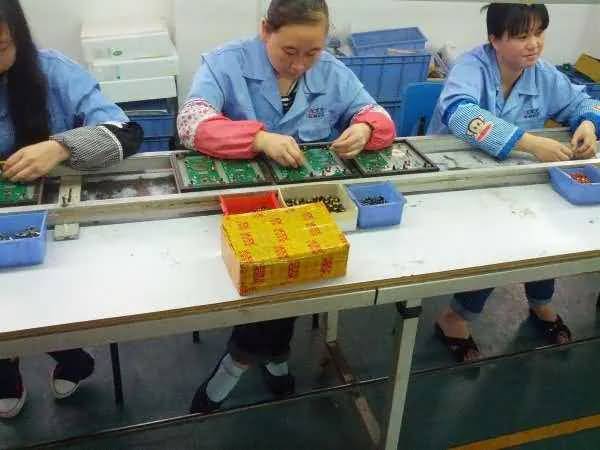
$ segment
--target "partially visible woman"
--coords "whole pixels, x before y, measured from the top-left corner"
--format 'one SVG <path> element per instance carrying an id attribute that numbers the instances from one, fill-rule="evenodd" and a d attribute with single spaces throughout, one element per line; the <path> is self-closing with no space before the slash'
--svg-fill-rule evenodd
<path id="1" fill-rule="evenodd" d="M 33 42 L 26 18 L 18 0 L 1 0 L 0 5 L 0 160 L 6 159 L 0 175 L 11 182 L 28 182 L 48 174 L 54 167 L 63 162 L 76 169 L 97 169 L 118 162 L 136 152 L 143 138 L 142 130 L 137 124 L 131 123 L 121 109 L 103 97 L 95 80 L 78 65 L 56 51 L 38 50 Z M 90 376 L 94 369 L 94 358 L 81 348 L 49 353 L 58 362 L 51 375 L 50 386 L 56 398 L 65 398 L 74 393 L 82 380 Z M 0 360 L 0 418 L 12 418 L 20 412 L 26 400 L 26 390 L 21 377 L 18 358 Z"/>

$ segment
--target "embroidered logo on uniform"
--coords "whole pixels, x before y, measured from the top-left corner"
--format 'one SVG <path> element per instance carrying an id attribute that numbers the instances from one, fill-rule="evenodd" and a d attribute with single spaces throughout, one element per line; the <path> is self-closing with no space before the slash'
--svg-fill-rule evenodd
<path id="1" fill-rule="evenodd" d="M 307 115 L 309 119 L 325 118 L 325 111 L 324 107 L 313 107 L 308 110 L 308 111 Z"/>
<path id="2" fill-rule="evenodd" d="M 473 137 L 476 141 L 481 142 L 487 138 L 490 134 L 493 128 L 494 124 L 491 122 L 486 122 L 482 116 L 478 116 L 470 122 L 467 128 L 467 135 Z"/>
<path id="3" fill-rule="evenodd" d="M 526 110 L 524 113 L 524 119 L 532 119 L 537 118 L 540 116 L 540 112 L 539 108 L 534 108 L 532 109 Z"/>

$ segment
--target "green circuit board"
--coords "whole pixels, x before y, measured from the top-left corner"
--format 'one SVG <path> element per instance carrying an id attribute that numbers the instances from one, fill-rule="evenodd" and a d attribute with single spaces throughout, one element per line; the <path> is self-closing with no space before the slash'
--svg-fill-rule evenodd
<path id="1" fill-rule="evenodd" d="M 36 203 L 37 202 L 36 187 L 33 185 L 13 183 L 0 179 L 0 207 L 5 206 Z"/>
<path id="2" fill-rule="evenodd" d="M 306 162 L 304 165 L 298 168 L 290 168 L 282 166 L 273 161 L 269 162 L 277 182 L 292 182 L 315 181 L 320 179 L 343 178 L 353 175 L 351 171 L 339 158 L 335 152 L 328 147 L 307 147 L 303 149 Z"/>
<path id="3" fill-rule="evenodd" d="M 360 172 L 363 176 L 375 176 L 379 175 L 421 172 L 438 170 L 436 166 L 430 161 L 406 142 L 399 142 L 387 149 L 379 151 L 362 151 L 355 159 L 355 163 Z"/>
<path id="4" fill-rule="evenodd" d="M 208 189 L 265 184 L 266 178 L 260 166 L 256 161 L 238 160 L 219 160 L 206 155 L 192 153 L 188 154 L 178 154 L 171 158 L 180 192 Z"/>
<path id="5" fill-rule="evenodd" d="M 258 171 L 256 165 L 251 162 L 242 160 L 223 160 L 218 162 L 221 166 L 223 172 L 225 176 L 226 181 L 231 184 L 251 184 L 255 182 L 264 180 L 262 173 Z"/>
<path id="6" fill-rule="evenodd" d="M 213 159 L 200 154 L 196 156 L 189 156 L 185 158 L 184 163 L 187 176 L 192 186 L 201 186 L 207 184 L 217 184 L 222 182 L 222 179 L 216 168 L 216 161 Z"/>

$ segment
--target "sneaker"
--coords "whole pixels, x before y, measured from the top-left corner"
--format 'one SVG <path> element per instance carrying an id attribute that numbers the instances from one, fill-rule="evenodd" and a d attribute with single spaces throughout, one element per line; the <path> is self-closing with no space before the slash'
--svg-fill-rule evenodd
<path id="1" fill-rule="evenodd" d="M 22 378 L 19 369 L 19 363 L 17 359 L 16 361 L 6 361 L 6 368 L 3 367 L 0 377 L 0 418 L 5 419 L 14 418 L 21 412 L 26 400 L 27 392 L 23 384 Z M 4 360 L 2 364 L 4 367 Z"/>
<path id="2" fill-rule="evenodd" d="M 211 400 L 208 396 L 206 392 L 206 388 L 210 379 L 209 377 L 196 391 L 190 407 L 190 414 L 209 414 L 219 409 L 223 402 L 215 402 Z"/>
<path id="3" fill-rule="evenodd" d="M 264 380 L 271 392 L 277 397 L 282 397 L 292 395 L 295 391 L 295 380 L 294 376 L 289 373 L 285 375 L 278 376 L 272 375 L 269 371 L 265 366 L 261 366 Z"/>
<path id="4" fill-rule="evenodd" d="M 74 394 L 77 390 L 81 382 L 90 376 L 94 372 L 95 360 L 91 355 L 83 350 L 79 350 L 76 358 L 71 359 L 68 363 L 58 363 L 52 371 L 50 385 L 52 392 L 56 399 L 64 399 Z"/>

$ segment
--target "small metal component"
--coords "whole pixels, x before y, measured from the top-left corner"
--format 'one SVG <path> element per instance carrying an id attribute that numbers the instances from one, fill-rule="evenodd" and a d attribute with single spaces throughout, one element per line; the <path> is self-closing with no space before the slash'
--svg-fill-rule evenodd
<path id="1" fill-rule="evenodd" d="M 383 196 L 379 195 L 380 196 L 372 196 L 366 197 L 360 201 L 361 204 L 367 206 L 374 206 L 383 204 L 387 203 L 387 201 Z"/>

